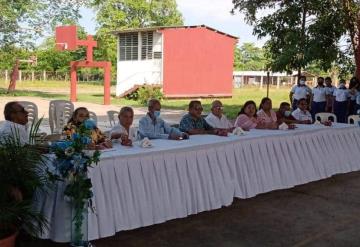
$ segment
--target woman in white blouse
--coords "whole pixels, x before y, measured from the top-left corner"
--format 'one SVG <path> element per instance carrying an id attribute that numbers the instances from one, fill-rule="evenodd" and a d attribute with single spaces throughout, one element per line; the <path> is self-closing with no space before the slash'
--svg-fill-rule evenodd
<path id="1" fill-rule="evenodd" d="M 308 100 L 310 98 L 311 90 L 306 84 L 306 77 L 304 76 L 300 76 L 298 84 L 292 87 L 289 97 L 292 104 L 292 109 L 295 110 L 296 110 L 298 102 L 300 99 L 304 98 Z"/>
<path id="2" fill-rule="evenodd" d="M 118 116 L 119 120 L 119 123 L 113 127 L 110 133 L 111 139 L 119 139 L 121 140 L 121 144 L 127 146 L 132 146 L 132 142 L 137 140 L 137 132 L 135 128 L 131 127 L 132 123 L 133 123 L 134 113 L 133 109 L 130 107 L 122 107 L 120 111 Z"/>

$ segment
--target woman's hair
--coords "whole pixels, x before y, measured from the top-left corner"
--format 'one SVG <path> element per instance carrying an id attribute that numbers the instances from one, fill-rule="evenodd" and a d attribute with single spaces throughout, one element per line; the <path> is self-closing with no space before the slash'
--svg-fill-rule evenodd
<path id="1" fill-rule="evenodd" d="M 263 104 L 267 101 L 271 101 L 271 99 L 267 97 L 264 97 L 261 101 L 260 106 L 259 104 L 259 109 L 262 109 L 263 108 Z"/>
<path id="2" fill-rule="evenodd" d="M 76 109 L 75 110 L 72 115 L 68 122 L 68 124 L 70 123 L 74 123 L 74 124 L 76 123 L 75 119 L 79 112 L 79 111 L 83 110 L 87 111 L 89 110 L 85 107 L 80 107 Z"/>
<path id="3" fill-rule="evenodd" d="M 245 102 L 244 106 L 243 106 L 238 114 L 238 116 L 241 114 L 245 114 L 245 108 L 250 105 L 253 104 L 255 107 L 255 114 L 254 116 L 256 117 L 257 108 L 256 107 L 256 103 L 254 101 L 250 100 L 246 102 Z"/>

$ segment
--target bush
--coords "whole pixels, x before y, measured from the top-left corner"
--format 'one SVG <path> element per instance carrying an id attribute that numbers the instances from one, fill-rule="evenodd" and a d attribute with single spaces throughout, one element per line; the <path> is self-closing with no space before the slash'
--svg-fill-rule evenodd
<path id="1" fill-rule="evenodd" d="M 137 92 L 137 101 L 141 103 L 140 104 L 146 105 L 149 99 L 155 99 L 162 100 L 163 98 L 163 93 L 161 92 L 161 88 L 149 86 L 144 86 L 140 88 L 139 89 Z"/>

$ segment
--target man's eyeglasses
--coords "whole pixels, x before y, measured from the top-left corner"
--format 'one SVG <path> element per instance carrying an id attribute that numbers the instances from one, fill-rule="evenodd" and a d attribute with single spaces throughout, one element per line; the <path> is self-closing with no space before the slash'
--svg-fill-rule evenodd
<path id="1" fill-rule="evenodd" d="M 216 106 L 212 108 L 219 110 L 223 110 L 223 107 L 221 106 Z"/>
<path id="2" fill-rule="evenodd" d="M 195 107 L 194 109 L 197 111 L 202 111 L 204 109 L 201 107 Z"/>

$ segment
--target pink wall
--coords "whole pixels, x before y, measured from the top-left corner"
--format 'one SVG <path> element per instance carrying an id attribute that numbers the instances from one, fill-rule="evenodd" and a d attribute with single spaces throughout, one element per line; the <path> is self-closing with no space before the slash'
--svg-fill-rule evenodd
<path id="1" fill-rule="evenodd" d="M 163 88 L 164 94 L 168 97 L 175 97 L 220 96 L 232 96 L 232 80 L 234 52 L 235 39 L 215 32 L 200 26 L 199 28 L 188 28 L 166 29 L 160 31 L 164 34 L 164 53 Z"/>

